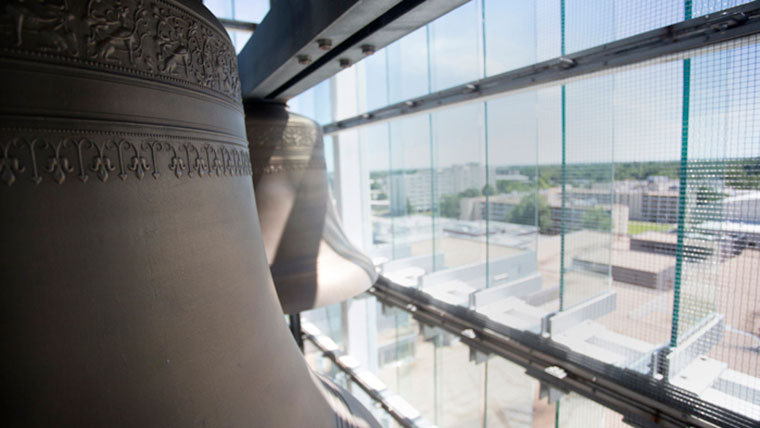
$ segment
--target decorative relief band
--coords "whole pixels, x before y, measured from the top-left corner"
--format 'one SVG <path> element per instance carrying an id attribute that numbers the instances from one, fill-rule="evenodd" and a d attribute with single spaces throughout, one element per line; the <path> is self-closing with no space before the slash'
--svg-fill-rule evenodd
<path id="1" fill-rule="evenodd" d="M 47 178 L 61 184 L 69 177 L 75 177 L 86 183 L 92 174 L 104 183 L 114 174 L 122 180 L 132 176 L 140 180 L 149 175 L 156 180 L 166 173 L 180 179 L 183 175 L 189 177 L 234 176 L 251 176 L 252 170 L 248 150 L 235 148 L 222 144 L 203 143 L 186 141 L 172 142 L 150 139 L 139 141 L 119 138 L 100 141 L 86 137 L 41 138 L 16 137 L 0 143 L 0 182 L 10 186 L 25 176 L 36 185 Z"/>
<path id="2" fill-rule="evenodd" d="M 5 53 L 56 63 L 76 63 L 81 65 L 120 71 L 203 88 L 223 95 L 237 102 L 241 99 L 236 53 L 227 36 L 211 25 L 166 0 L 57 0 L 43 1 L 7 0 L 0 10 L 0 50 Z"/>
<path id="3" fill-rule="evenodd" d="M 291 160 L 265 163 L 261 161 L 262 165 L 256 165 L 261 162 L 255 162 L 253 169 L 253 174 L 257 176 L 263 174 L 272 174 L 297 171 L 309 169 L 313 169 L 326 171 L 326 164 L 324 159 L 311 159 L 307 160 Z"/>
<path id="4" fill-rule="evenodd" d="M 249 128 L 256 130 L 255 136 L 249 138 L 250 144 L 254 147 L 277 149 L 302 148 L 313 147 L 319 145 L 321 147 L 321 138 L 318 134 L 318 129 L 316 124 L 310 123 L 303 125 L 296 125 L 291 122 L 283 125 L 283 127 L 277 127 L 270 124 L 264 123 L 259 124 L 255 122 L 249 122 Z"/>

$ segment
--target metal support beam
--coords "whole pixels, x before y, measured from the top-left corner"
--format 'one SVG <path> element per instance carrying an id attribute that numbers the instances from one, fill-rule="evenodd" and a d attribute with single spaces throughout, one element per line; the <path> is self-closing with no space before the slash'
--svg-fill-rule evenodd
<path id="1" fill-rule="evenodd" d="M 333 134 L 347 129 L 391 120 L 403 116 L 418 114 L 458 104 L 489 99 L 514 91 L 560 81 L 614 68 L 638 63 L 760 33 L 760 1 L 751 3 L 678 23 L 589 49 L 475 81 L 391 105 L 350 118 L 325 125 L 323 131 L 325 135 Z"/>
<path id="2" fill-rule="evenodd" d="M 251 32 L 255 31 L 259 24 L 252 22 L 235 20 L 233 19 L 221 18 L 217 18 L 220 23 L 227 29 L 234 30 L 250 31 Z"/>
<path id="3" fill-rule="evenodd" d="M 286 100 L 305 90 L 422 26 L 466 2 L 466 0 L 282 0 L 274 4 L 238 57 L 239 71 L 244 98 L 260 98 Z"/>
<path id="4" fill-rule="evenodd" d="M 304 336 L 311 343 L 342 372 L 346 374 L 352 382 L 359 386 L 376 403 L 381 407 L 401 426 L 405 428 L 414 428 L 433 427 L 417 410 L 413 408 L 400 396 L 391 392 L 383 382 L 365 368 L 361 367 L 357 360 L 350 355 L 344 354 L 340 351 L 331 339 L 321 333 L 319 329 L 307 320 L 304 324 Z"/>
<path id="5" fill-rule="evenodd" d="M 528 374 L 546 384 L 561 390 L 575 392 L 617 412 L 640 426 L 655 427 L 715 427 L 725 424 L 747 428 L 756 426 L 756 421 L 721 407 L 703 401 L 691 393 L 664 382 L 657 381 L 639 373 L 602 363 L 576 353 L 544 337 L 517 331 L 490 321 L 467 308 L 449 305 L 426 296 L 418 290 L 396 285 L 381 276 L 369 292 L 384 304 L 405 310 L 421 323 L 441 328 L 454 334 L 466 345 L 484 352 L 502 357 L 525 368 Z"/>
<path id="6" fill-rule="evenodd" d="M 293 336 L 298 347 L 303 354 L 304 351 L 304 345 L 303 334 L 301 326 L 301 320 L 300 313 L 296 313 L 288 316 L 289 318 L 289 324 L 290 330 Z"/>

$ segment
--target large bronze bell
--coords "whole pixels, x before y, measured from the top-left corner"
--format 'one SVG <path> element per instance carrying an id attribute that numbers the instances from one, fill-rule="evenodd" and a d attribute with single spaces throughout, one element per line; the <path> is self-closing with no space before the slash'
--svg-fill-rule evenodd
<path id="1" fill-rule="evenodd" d="M 279 298 L 285 313 L 293 313 L 345 300 L 368 289 L 378 278 L 370 259 L 352 245 L 343 231 L 332 202 L 325 162 L 323 141 L 319 126 L 314 121 L 288 111 L 284 104 L 245 100 L 247 132 L 250 144 L 256 200 L 265 248 Z"/>
<path id="2" fill-rule="evenodd" d="M 257 218 L 234 50 L 223 28 L 200 3 L 163 0 L 9 0 L 0 5 L 0 327 L 2 342 L 0 420 L 3 426 L 121 426 L 188 427 L 192 426 L 325 427 L 374 424 L 351 414 L 365 411 L 348 397 L 339 400 L 340 389 L 316 379 L 306 365 L 286 327 L 270 275 Z"/>

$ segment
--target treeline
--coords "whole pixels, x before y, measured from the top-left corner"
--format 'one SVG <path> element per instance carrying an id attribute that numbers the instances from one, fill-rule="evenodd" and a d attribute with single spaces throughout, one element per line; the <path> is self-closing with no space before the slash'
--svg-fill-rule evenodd
<path id="1" fill-rule="evenodd" d="M 568 164 L 566 168 L 567 180 L 569 184 L 602 183 L 611 181 L 614 177 L 614 181 L 635 180 L 644 180 L 653 176 L 662 176 L 676 179 L 680 179 L 680 161 L 664 161 L 662 162 L 636 162 Z M 751 189 L 760 190 L 760 157 L 723 160 L 694 160 L 687 163 L 687 179 L 703 181 L 717 178 L 724 179 L 727 187 L 747 190 Z M 528 165 L 526 166 L 502 167 L 496 168 L 512 171 L 516 171 L 534 181 L 537 171 L 539 176 L 538 184 L 540 188 L 547 188 L 561 185 L 562 171 L 561 165 Z"/>
<path id="2" fill-rule="evenodd" d="M 610 182 L 614 177 L 614 181 L 633 180 L 644 180 L 653 176 L 663 176 L 678 180 L 680 176 L 680 161 L 663 161 L 661 162 L 635 162 L 567 164 L 566 171 L 568 184 L 581 186 L 585 184 Z M 687 179 L 708 181 L 715 178 L 725 179 L 726 186 L 736 189 L 751 189 L 760 190 L 760 157 L 722 160 L 692 160 L 687 163 Z M 560 185 L 562 177 L 562 166 L 557 165 L 542 165 L 498 166 L 493 169 L 498 173 L 516 172 L 527 177 L 534 183 L 538 172 L 538 187 L 543 189 Z M 504 183 L 496 190 L 507 193 L 511 190 L 527 190 L 525 184 L 517 184 L 511 185 Z M 374 171 L 369 174 L 371 178 L 388 177 L 388 171 Z M 416 173 L 419 169 L 404 170 L 406 174 Z M 392 171 L 397 174 L 402 171 Z"/>

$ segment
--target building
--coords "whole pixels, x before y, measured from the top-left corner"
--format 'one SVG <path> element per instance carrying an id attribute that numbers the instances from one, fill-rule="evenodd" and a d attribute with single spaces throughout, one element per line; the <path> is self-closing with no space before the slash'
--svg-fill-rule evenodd
<path id="1" fill-rule="evenodd" d="M 480 192 L 485 184 L 485 169 L 483 165 L 472 163 L 437 169 L 433 175 L 430 169 L 417 169 L 401 171 L 395 171 L 390 174 L 390 186 L 388 190 L 391 195 L 391 214 L 396 215 L 402 215 L 408 212 L 407 208 L 411 206 L 412 212 L 423 212 L 432 210 L 433 201 L 437 202 L 442 195 L 457 195 L 466 190 L 474 189 Z M 435 185 L 435 194 L 432 190 Z"/>

